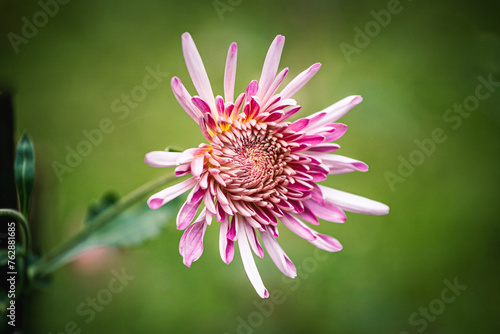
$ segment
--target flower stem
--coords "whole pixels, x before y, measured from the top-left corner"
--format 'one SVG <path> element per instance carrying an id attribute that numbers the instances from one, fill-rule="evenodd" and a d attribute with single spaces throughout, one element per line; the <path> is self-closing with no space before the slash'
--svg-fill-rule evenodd
<path id="1" fill-rule="evenodd" d="M 31 254 L 31 235 L 30 231 L 29 226 L 23 214 L 16 210 L 10 209 L 0 209 L 0 216 L 9 216 L 13 218 L 18 222 L 21 227 L 21 238 L 23 249 L 24 254 Z"/>
<path id="2" fill-rule="evenodd" d="M 122 198 L 112 207 L 92 219 L 83 230 L 64 243 L 57 247 L 50 253 L 39 261 L 28 273 L 30 279 L 36 276 L 41 277 L 46 276 L 71 260 L 67 256 L 71 251 L 77 247 L 96 231 L 104 226 L 123 211 L 135 204 L 142 199 L 149 193 L 160 186 L 169 182 L 175 178 L 174 173 L 165 175 L 142 186 L 133 191 Z"/>

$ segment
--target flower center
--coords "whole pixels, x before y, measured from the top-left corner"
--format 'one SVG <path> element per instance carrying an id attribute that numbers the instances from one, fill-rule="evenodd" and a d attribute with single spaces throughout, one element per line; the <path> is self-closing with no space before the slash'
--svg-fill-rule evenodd
<path id="1" fill-rule="evenodd" d="M 280 185 L 287 181 L 288 175 L 284 172 L 286 165 L 285 158 L 289 155 L 290 149 L 280 142 L 280 133 L 275 130 L 280 128 L 268 126 L 264 128 L 257 125 L 243 124 L 240 128 L 234 127 L 217 135 L 220 143 L 212 142 L 212 156 L 220 165 L 220 175 L 226 184 L 224 188 L 233 199 L 240 199 L 250 202 L 258 202 L 263 200 L 278 201 L 281 196 L 278 190 Z"/>

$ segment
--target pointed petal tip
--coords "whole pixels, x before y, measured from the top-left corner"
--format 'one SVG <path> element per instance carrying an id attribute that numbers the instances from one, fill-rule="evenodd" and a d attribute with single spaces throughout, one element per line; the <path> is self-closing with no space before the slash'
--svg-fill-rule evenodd
<path id="1" fill-rule="evenodd" d="M 312 65 L 309 69 L 309 71 L 318 71 L 321 67 L 322 66 L 321 63 L 316 63 Z"/>
<path id="2" fill-rule="evenodd" d="M 268 298 L 269 297 L 269 293 L 267 289 L 264 289 L 264 290 L 263 296 L 260 297 L 264 298 Z"/>
<path id="3" fill-rule="evenodd" d="M 192 38 L 189 32 L 186 32 L 182 34 L 182 39 L 185 40 L 192 39 Z"/>

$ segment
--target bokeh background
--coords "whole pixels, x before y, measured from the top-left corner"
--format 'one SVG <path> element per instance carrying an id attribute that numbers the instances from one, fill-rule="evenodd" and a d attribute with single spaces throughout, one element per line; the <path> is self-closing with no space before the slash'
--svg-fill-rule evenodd
<path id="1" fill-rule="evenodd" d="M 35 142 L 37 158 L 36 200 L 32 220 L 37 250 L 47 252 L 80 229 L 87 205 L 109 189 L 125 194 L 166 172 L 143 164 L 144 153 L 169 147 L 184 149 L 205 141 L 196 125 L 178 105 L 170 89 L 170 77 L 179 76 L 190 91 L 194 92 L 183 60 L 180 35 L 190 31 L 204 60 L 214 91 L 221 95 L 225 58 L 230 42 L 239 43 L 236 91 L 242 91 L 251 80 L 258 79 L 269 44 L 278 33 L 287 36 L 280 68 L 289 67 L 291 78 L 316 61 L 324 64 L 317 76 L 295 97 L 303 107 L 299 117 L 315 112 L 348 95 L 361 94 L 365 101 L 341 120 L 350 126 L 338 153 L 368 162 L 371 171 L 330 177 L 325 184 L 382 201 L 391 207 L 390 215 L 381 217 L 349 214 L 346 224 L 322 223 L 318 230 L 337 237 L 345 248 L 339 253 L 316 252 L 313 246 L 282 229 L 280 243 L 301 271 L 295 281 L 285 280 L 267 256 L 256 263 L 268 289 L 280 297 L 272 306 L 264 306 L 246 277 L 238 253 L 230 266 L 222 264 L 218 250 L 218 229 L 213 225 L 206 234 L 204 255 L 189 269 L 182 264 L 177 245 L 182 234 L 172 221 L 160 237 L 132 251 L 106 250 L 94 253 L 54 273 L 52 288 L 38 293 L 28 301 L 25 313 L 26 333 L 133 333 L 498 333 L 499 222 L 498 195 L 500 88 L 497 84 L 467 117 L 446 113 L 452 106 L 474 101 L 480 77 L 500 82 L 500 31 L 497 2 L 402 0 L 387 24 L 346 57 L 341 45 L 355 46 L 356 27 L 362 30 L 375 19 L 371 11 L 387 10 L 394 1 L 251 1 L 247 0 L 191 1 L 71 1 L 60 5 L 57 13 L 32 37 L 14 47 L 7 37 L 10 32 L 22 37 L 23 16 L 33 23 L 33 15 L 44 9 L 36 1 L 1 0 L 0 83 L 14 92 L 17 134 L 27 131 Z M 58 178 L 52 166 L 54 162 L 65 163 L 68 146 L 74 149 L 85 137 L 82 131 L 96 129 L 104 118 L 112 119 L 114 127 L 80 164 Z M 77 312 L 78 306 L 107 288 L 115 269 L 135 278 L 90 320 Z M 388 182 L 388 172 L 397 175 L 401 160 L 418 157 L 416 140 L 429 139 L 438 127 L 447 138 L 397 183 Z M 126 104 L 115 101 L 142 84 L 148 67 L 168 74 L 125 114 L 112 109 Z M 451 303 L 441 301 L 452 296 L 445 281 L 465 286 Z"/>

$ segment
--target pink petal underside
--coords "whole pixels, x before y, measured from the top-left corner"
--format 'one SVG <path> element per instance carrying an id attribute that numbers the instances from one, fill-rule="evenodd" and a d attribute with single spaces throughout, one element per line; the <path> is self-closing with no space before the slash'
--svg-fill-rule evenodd
<path id="1" fill-rule="evenodd" d="M 335 143 L 323 143 L 314 146 L 308 149 L 309 152 L 329 153 L 336 151 L 341 146 Z"/>
<path id="2" fill-rule="evenodd" d="M 183 153 L 179 152 L 176 152 L 156 151 L 146 153 L 144 162 L 153 167 L 170 167 L 177 166 L 176 162 L 178 157 Z"/>
<path id="3" fill-rule="evenodd" d="M 192 175 L 197 177 L 201 175 L 203 173 L 204 169 L 204 161 L 205 157 L 202 155 L 194 158 L 191 162 L 191 171 Z"/>
<path id="4" fill-rule="evenodd" d="M 197 181 L 194 177 L 188 179 L 173 186 L 167 188 L 153 195 L 148 199 L 147 203 L 151 209 L 157 209 L 168 202 L 182 194 L 196 185 Z"/>
<path id="5" fill-rule="evenodd" d="M 238 243 L 243 264 L 243 265 L 248 277 L 254 288 L 261 298 L 265 298 L 269 297 L 268 291 L 265 287 L 258 271 L 249 245 L 246 233 L 246 229 L 240 225 L 238 233 Z M 245 224 L 244 222 L 239 222 Z"/>
<path id="6" fill-rule="evenodd" d="M 287 131 L 295 132 L 303 130 L 310 122 L 311 121 L 307 118 L 302 118 L 294 122 L 287 127 Z"/>
<path id="7" fill-rule="evenodd" d="M 196 222 L 189 226 L 184 233 L 183 237 L 181 240 L 182 244 L 180 246 L 180 253 L 183 257 L 183 261 L 186 266 L 190 267 L 193 262 L 199 259 L 203 252 L 203 239 L 206 229 L 207 224 L 203 221 L 199 222 Z"/>
<path id="8" fill-rule="evenodd" d="M 289 229 L 300 237 L 306 240 L 311 241 L 315 240 L 316 238 L 310 231 L 310 229 L 298 219 L 294 216 L 287 213 L 284 213 L 283 217 L 280 218 L 281 222 Z"/>
<path id="9" fill-rule="evenodd" d="M 282 119 L 280 119 L 280 121 L 284 121 L 295 114 L 296 113 L 301 109 L 301 106 L 295 106 L 291 107 L 286 110 L 284 115 Z"/>
<path id="10" fill-rule="evenodd" d="M 319 222 L 317 217 L 305 204 L 304 206 L 304 211 L 300 213 L 296 214 L 302 219 L 305 220 L 305 221 L 315 225 L 319 225 Z"/>
<path id="11" fill-rule="evenodd" d="M 209 79 L 204 66 L 201 58 L 194 42 L 190 34 L 186 32 L 182 36 L 182 44 L 183 52 L 185 60 L 190 76 L 199 96 L 207 102 L 209 106 L 215 110 L 214 96 L 212 90 Z"/>
<path id="12" fill-rule="evenodd" d="M 229 264 L 233 260 L 234 254 L 234 243 L 231 239 L 227 238 L 227 234 L 229 227 L 229 216 L 226 216 L 224 220 L 222 221 L 220 226 L 219 245 L 220 254 L 222 259 L 224 263 Z"/>
<path id="13" fill-rule="evenodd" d="M 199 198 L 197 202 L 192 203 L 188 201 L 186 201 L 179 211 L 177 217 L 177 229 L 182 230 L 183 230 L 192 222 L 201 203 L 201 198 Z"/>
<path id="14" fill-rule="evenodd" d="M 264 244 L 268 253 L 275 264 L 282 273 L 287 276 L 291 278 L 296 277 L 296 269 L 295 267 L 289 258 L 284 252 L 269 229 L 268 228 L 265 232 L 261 232 L 261 237 Z"/>
<path id="15" fill-rule="evenodd" d="M 319 186 L 323 194 L 325 202 L 330 203 L 344 210 L 357 213 L 377 215 L 384 215 L 389 213 L 389 207 L 382 203 L 363 197 L 331 188 L 323 186 Z"/>
<path id="16" fill-rule="evenodd" d="M 247 86 L 246 93 L 247 97 L 251 97 L 255 95 L 257 95 L 256 94 L 258 90 L 259 84 L 256 79 L 250 82 L 251 83 Z"/>
<path id="17" fill-rule="evenodd" d="M 355 171 L 359 171 L 364 172 L 368 171 L 368 165 L 361 161 L 350 158 L 343 156 L 334 154 L 330 154 L 309 152 L 314 156 L 322 160 L 322 163 L 330 169 L 329 174 L 342 174 Z"/>
<path id="18" fill-rule="evenodd" d="M 283 99 L 290 98 L 302 88 L 318 71 L 321 66 L 321 63 L 315 63 L 306 70 L 301 73 L 290 82 L 280 93 Z"/>
<path id="19" fill-rule="evenodd" d="M 264 109 L 268 107 L 267 103 L 271 101 L 270 99 L 271 99 L 276 92 L 279 87 L 284 80 L 290 69 L 286 68 L 281 71 L 280 71 L 276 77 L 268 90 L 265 95 L 262 99 L 262 104 L 264 107 Z"/>
<path id="20" fill-rule="evenodd" d="M 307 200 L 304 204 L 314 215 L 318 217 L 327 221 L 338 223 L 344 223 L 346 220 L 346 216 L 344 212 L 338 207 L 332 204 L 325 202 L 320 204 L 313 200 Z"/>
<path id="21" fill-rule="evenodd" d="M 331 252 L 336 252 L 342 250 L 342 246 L 338 240 L 330 236 L 322 234 L 316 233 L 317 238 L 314 241 L 310 242 L 318 248 Z"/>
<path id="22" fill-rule="evenodd" d="M 248 240 L 252 249 L 256 255 L 263 259 L 264 255 L 264 252 L 258 240 L 257 236 L 253 227 L 246 223 L 242 225 L 245 227 L 246 231 L 246 235 L 248 236 Z"/>
<path id="23" fill-rule="evenodd" d="M 278 68 L 284 44 L 285 37 L 279 34 L 274 40 L 271 45 L 269 49 L 265 59 L 261 76 L 259 80 L 259 89 L 256 95 L 261 98 L 265 96 L 275 78 Z"/>
<path id="24" fill-rule="evenodd" d="M 226 62 L 224 80 L 224 96 L 226 102 L 233 102 L 234 96 L 234 90 L 236 73 L 237 57 L 237 43 L 232 43 L 229 48 Z"/>
<path id="25" fill-rule="evenodd" d="M 191 100 L 191 96 L 185 88 L 182 83 L 180 79 L 174 76 L 171 81 L 171 85 L 174 95 L 181 106 L 192 119 L 197 123 L 199 122 L 199 117 L 201 117 L 201 114 L 197 108 L 192 104 Z"/>
<path id="26" fill-rule="evenodd" d="M 199 109 L 202 115 L 206 114 L 207 113 L 212 113 L 212 111 L 209 106 L 208 103 L 201 98 L 197 96 L 193 96 L 191 100 L 193 104 L 194 105 Z"/>
<path id="27" fill-rule="evenodd" d="M 195 156 L 200 154 L 200 150 L 197 148 L 189 148 L 182 152 L 179 156 L 176 162 L 178 166 L 179 165 L 189 163 L 193 160 Z"/>
<path id="28" fill-rule="evenodd" d="M 326 108 L 325 109 L 307 117 L 307 118 L 312 119 L 316 116 L 320 115 L 324 112 L 326 115 L 316 122 L 310 125 L 309 129 L 320 127 L 336 121 L 347 113 L 351 109 L 358 104 L 362 102 L 362 97 L 358 95 L 354 95 L 345 98 Z"/>

